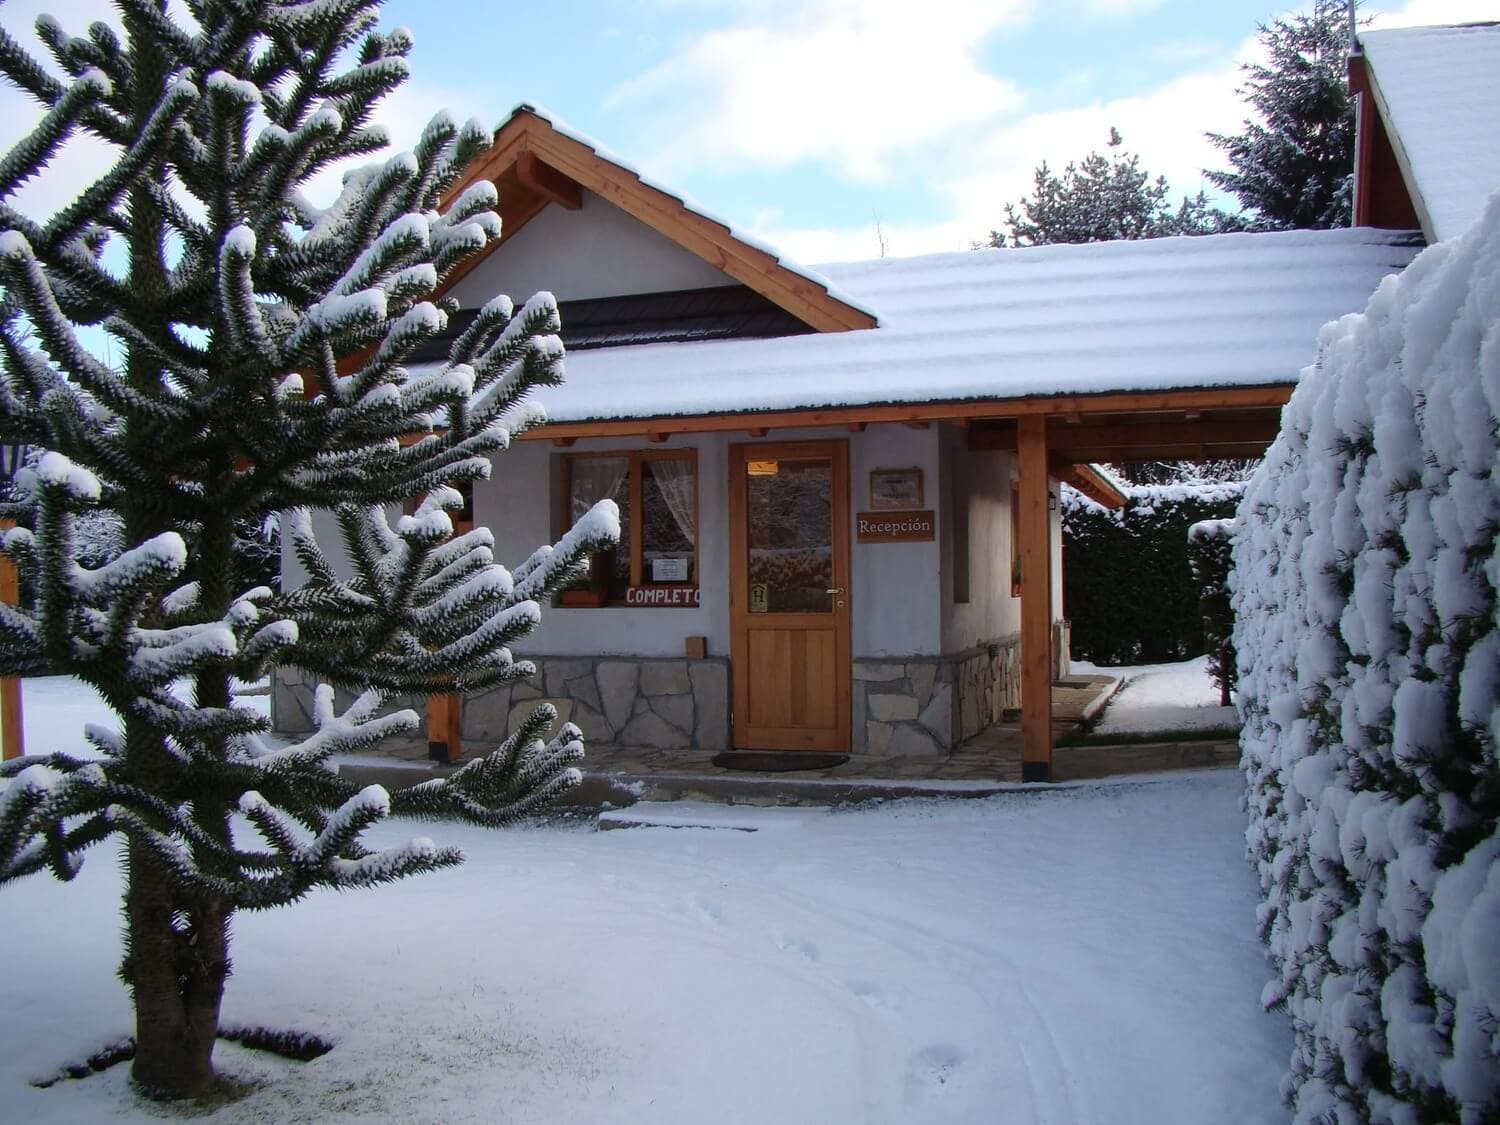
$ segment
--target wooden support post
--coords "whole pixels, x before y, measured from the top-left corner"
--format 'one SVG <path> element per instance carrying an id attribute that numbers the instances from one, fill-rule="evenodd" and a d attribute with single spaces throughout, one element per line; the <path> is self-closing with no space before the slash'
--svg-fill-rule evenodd
<path id="1" fill-rule="evenodd" d="M 0 759 L 8 760 L 24 756 L 25 751 L 20 679 L 12 677 L 0 678 Z M 8 556 L 0 556 L 0 600 L 9 605 L 17 605 L 19 598 L 18 575 L 14 564 Z M 0 532 L 14 525 L 10 520 L 0 521 Z"/>
<path id="2" fill-rule="evenodd" d="M 426 710 L 430 760 L 444 764 L 458 763 L 463 754 L 462 727 L 461 723 L 463 698 L 461 692 L 428 696 Z M 458 486 L 467 501 L 463 510 L 452 514 L 454 535 L 464 535 L 473 529 L 473 481 Z"/>
<path id="3" fill-rule="evenodd" d="M 1021 693 L 1022 781 L 1051 781 L 1052 733 L 1051 724 L 1052 636 L 1050 521 L 1048 507 L 1048 454 L 1045 416 L 1023 416 L 1018 422 L 1019 497 L 1020 513 L 1019 524 L 1021 583 Z"/>
<path id="4" fill-rule="evenodd" d="M 450 764 L 458 761 L 463 752 L 461 730 L 462 695 L 457 693 L 428 696 L 426 711 L 430 760 Z"/>

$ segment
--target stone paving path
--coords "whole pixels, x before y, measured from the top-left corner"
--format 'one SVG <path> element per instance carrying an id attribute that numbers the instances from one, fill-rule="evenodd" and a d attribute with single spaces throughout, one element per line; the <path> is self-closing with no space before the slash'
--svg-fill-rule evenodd
<path id="1" fill-rule="evenodd" d="M 948 755 L 894 756 L 857 755 L 835 768 L 781 773 L 754 773 L 717 767 L 710 751 L 591 747 L 585 766 L 585 784 L 574 796 L 577 804 L 629 803 L 635 800 L 704 799 L 748 803 L 831 803 L 885 796 L 948 795 L 980 796 L 1021 783 L 1021 745 L 1019 723 L 1009 722 L 989 728 Z M 1105 748 L 1093 747 L 1059 748 L 1054 751 L 1054 780 L 1074 780 L 1122 774 L 1228 765 L 1238 759 L 1235 745 L 1204 742 Z M 341 770 L 387 784 L 410 784 L 444 768 L 428 762 L 426 742 L 415 740 L 394 741 L 378 754 L 341 761 Z M 1115 678 L 1097 675 L 1071 677 L 1053 687 L 1054 739 L 1061 739 L 1098 712 L 1120 684 Z"/>

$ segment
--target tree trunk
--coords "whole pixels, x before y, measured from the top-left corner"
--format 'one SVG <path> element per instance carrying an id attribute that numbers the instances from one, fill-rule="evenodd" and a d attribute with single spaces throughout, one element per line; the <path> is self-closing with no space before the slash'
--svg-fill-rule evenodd
<path id="1" fill-rule="evenodd" d="M 218 1032 L 220 1005 L 229 970 L 228 945 L 230 911 L 217 899 L 189 897 L 176 887 L 170 873 L 147 847 L 133 840 L 127 846 L 127 887 L 125 896 L 126 956 L 120 973 L 132 992 L 136 1016 L 136 1048 L 131 1076 L 149 1096 L 169 1099 L 198 1097 L 211 1091 L 216 1079 L 211 1056 Z"/>

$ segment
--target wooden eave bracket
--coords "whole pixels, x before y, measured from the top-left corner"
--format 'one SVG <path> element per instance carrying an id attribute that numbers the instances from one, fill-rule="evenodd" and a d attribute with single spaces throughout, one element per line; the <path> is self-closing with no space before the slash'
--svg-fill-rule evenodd
<path id="1" fill-rule="evenodd" d="M 1070 464 L 1065 461 L 1051 461 L 1048 467 L 1055 477 L 1107 508 L 1122 508 L 1128 499 L 1111 481 L 1092 464 Z"/>
<path id="2" fill-rule="evenodd" d="M 540 159 L 535 153 L 528 150 L 518 154 L 515 165 L 516 175 L 521 184 L 542 198 L 568 210 L 579 210 L 582 205 L 582 186 L 576 181 L 553 168 Z"/>

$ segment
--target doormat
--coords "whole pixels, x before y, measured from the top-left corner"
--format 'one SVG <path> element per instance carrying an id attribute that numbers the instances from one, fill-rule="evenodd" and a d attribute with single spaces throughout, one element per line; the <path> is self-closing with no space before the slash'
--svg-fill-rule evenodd
<path id="1" fill-rule="evenodd" d="M 728 751 L 717 755 L 712 760 L 713 765 L 728 769 L 777 773 L 809 770 L 830 769 L 841 765 L 848 761 L 849 755 L 829 752 L 786 751 Z"/>

